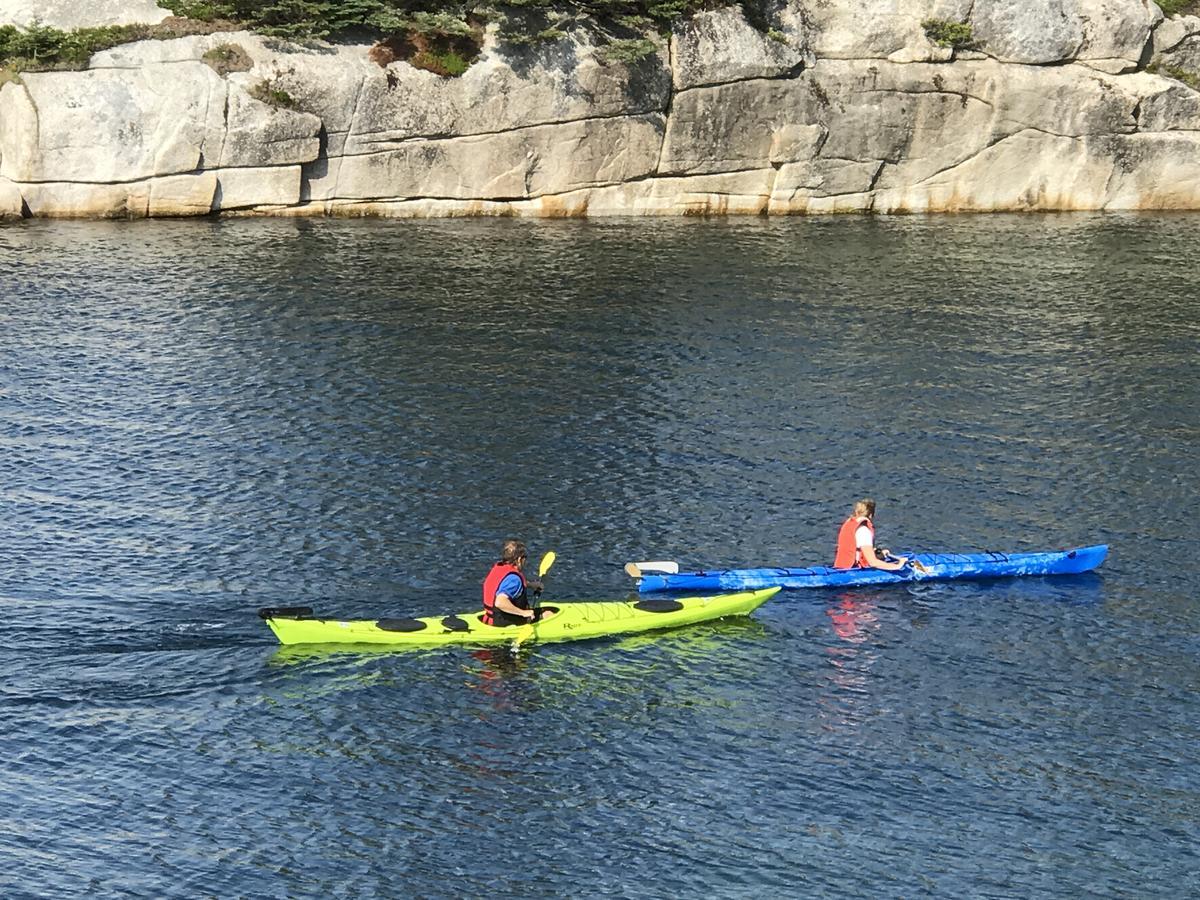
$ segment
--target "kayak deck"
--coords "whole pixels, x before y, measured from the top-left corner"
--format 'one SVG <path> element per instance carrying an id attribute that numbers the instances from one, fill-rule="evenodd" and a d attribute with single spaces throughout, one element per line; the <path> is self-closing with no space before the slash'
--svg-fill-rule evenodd
<path id="1" fill-rule="evenodd" d="M 348 643 L 429 646 L 460 644 L 574 640 L 670 628 L 736 615 L 747 615 L 774 595 L 779 587 L 715 595 L 653 600 L 554 603 L 544 605 L 558 614 L 535 624 L 504 627 L 484 625 L 479 610 L 443 617 L 365 620 L 338 620 L 313 617 L 311 608 L 264 608 L 258 612 L 282 644 Z"/>
<path id="2" fill-rule="evenodd" d="M 685 572 L 674 574 L 643 573 L 637 583 L 640 593 L 671 591 L 751 590 L 775 586 L 784 589 L 877 585 L 921 581 L 1077 574 L 1090 571 L 1103 563 L 1108 551 L 1107 544 L 1057 551 L 1009 553 L 943 554 L 904 554 L 921 563 L 927 571 L 923 572 L 911 566 L 899 571 L 860 568 L 838 569 L 826 566 L 799 568 L 778 567 Z"/>

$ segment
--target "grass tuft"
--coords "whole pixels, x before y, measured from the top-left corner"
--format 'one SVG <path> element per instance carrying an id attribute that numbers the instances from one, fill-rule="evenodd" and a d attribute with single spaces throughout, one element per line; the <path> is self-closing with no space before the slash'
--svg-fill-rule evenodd
<path id="1" fill-rule="evenodd" d="M 231 73 L 250 71 L 253 67 L 253 62 L 247 52 L 240 45 L 231 43 L 225 43 L 214 46 L 202 56 L 203 61 L 223 77 Z"/>
<path id="2" fill-rule="evenodd" d="M 979 50 L 983 44 L 975 40 L 971 25 L 966 22 L 958 22 L 940 19 L 927 19 L 922 22 L 922 26 L 928 38 L 938 46 L 951 48 L 955 50 Z"/>

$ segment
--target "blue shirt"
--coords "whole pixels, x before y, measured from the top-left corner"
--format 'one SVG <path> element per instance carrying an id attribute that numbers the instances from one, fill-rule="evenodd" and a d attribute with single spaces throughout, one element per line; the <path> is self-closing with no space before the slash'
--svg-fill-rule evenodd
<path id="1" fill-rule="evenodd" d="M 509 600 L 514 600 L 519 597 L 521 593 L 522 581 L 520 577 L 515 574 L 511 573 L 503 578 L 497 589 L 497 594 L 503 593 L 511 599 Z"/>

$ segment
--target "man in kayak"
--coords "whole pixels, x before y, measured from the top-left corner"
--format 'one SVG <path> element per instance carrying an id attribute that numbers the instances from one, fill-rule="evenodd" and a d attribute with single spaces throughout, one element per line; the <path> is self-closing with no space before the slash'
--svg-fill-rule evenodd
<path id="1" fill-rule="evenodd" d="M 526 547 L 521 541 L 511 539 L 504 542 L 500 560 L 493 565 L 483 584 L 483 624 L 501 626 L 527 624 L 553 616 L 553 610 L 532 610 L 528 598 L 528 590 L 532 589 L 536 595 L 540 593 L 543 584 L 535 579 L 527 581 L 522 570 L 528 558 Z"/>
<path id="2" fill-rule="evenodd" d="M 874 499 L 865 498 L 855 503 L 852 514 L 841 526 L 838 536 L 834 567 L 844 569 L 860 567 L 896 571 L 905 568 L 910 561 L 905 557 L 892 557 L 889 551 L 882 549 L 877 551 L 875 547 L 873 518 L 875 511 Z"/>

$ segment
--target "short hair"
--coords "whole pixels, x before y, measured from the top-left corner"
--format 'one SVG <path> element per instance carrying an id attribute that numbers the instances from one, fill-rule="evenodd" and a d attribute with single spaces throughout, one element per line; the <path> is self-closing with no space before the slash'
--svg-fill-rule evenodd
<path id="1" fill-rule="evenodd" d="M 864 510 L 868 518 L 874 518 L 876 506 L 875 501 L 871 498 L 864 498 L 855 502 L 855 507 L 862 507 Z"/>
<path id="2" fill-rule="evenodd" d="M 509 539 L 504 542 L 502 546 L 501 562 L 510 564 L 514 564 L 519 559 L 528 557 L 526 547 L 522 541 L 514 539 Z"/>

